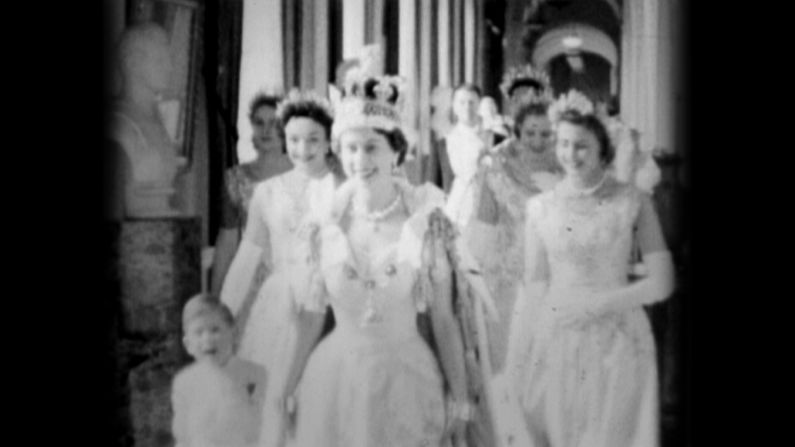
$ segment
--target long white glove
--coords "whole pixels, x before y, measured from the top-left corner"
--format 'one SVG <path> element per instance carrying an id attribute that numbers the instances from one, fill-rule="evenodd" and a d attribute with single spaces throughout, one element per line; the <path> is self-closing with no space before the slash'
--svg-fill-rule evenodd
<path id="1" fill-rule="evenodd" d="M 234 315 L 237 315 L 243 304 L 250 288 L 263 254 L 263 248 L 245 238 L 241 240 L 239 247 L 225 278 L 220 297 L 221 301 L 228 306 Z"/>

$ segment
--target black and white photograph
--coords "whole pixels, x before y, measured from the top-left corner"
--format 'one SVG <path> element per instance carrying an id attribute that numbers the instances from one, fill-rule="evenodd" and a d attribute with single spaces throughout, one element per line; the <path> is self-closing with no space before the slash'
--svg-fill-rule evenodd
<path id="1" fill-rule="evenodd" d="M 690 447 L 690 229 L 684 216 L 691 189 L 685 0 L 104 0 L 104 58 L 101 235 L 103 300 L 108 309 L 104 364 L 109 366 L 106 415 L 113 446 L 139 447 Z"/>

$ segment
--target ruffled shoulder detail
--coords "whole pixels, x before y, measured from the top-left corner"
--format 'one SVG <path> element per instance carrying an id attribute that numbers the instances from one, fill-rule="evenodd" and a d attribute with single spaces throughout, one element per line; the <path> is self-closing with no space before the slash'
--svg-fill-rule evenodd
<path id="1" fill-rule="evenodd" d="M 429 214 L 434 209 L 438 207 L 443 207 L 446 199 L 445 193 L 441 189 L 429 182 L 416 186 L 412 185 L 405 179 L 395 179 L 396 184 L 400 189 L 410 213 L 413 216 L 419 213 Z"/>

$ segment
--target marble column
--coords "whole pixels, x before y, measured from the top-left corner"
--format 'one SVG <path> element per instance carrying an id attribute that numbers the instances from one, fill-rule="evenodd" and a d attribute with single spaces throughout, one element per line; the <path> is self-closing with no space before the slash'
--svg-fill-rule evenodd
<path id="1" fill-rule="evenodd" d="M 366 22 L 366 4 L 364 0 L 343 0 L 343 59 L 358 58 L 360 49 L 366 44 L 365 36 Z"/>

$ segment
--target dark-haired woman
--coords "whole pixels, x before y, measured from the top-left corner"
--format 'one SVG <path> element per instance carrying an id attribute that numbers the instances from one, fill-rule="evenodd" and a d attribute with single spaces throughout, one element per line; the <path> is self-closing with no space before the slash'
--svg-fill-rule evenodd
<path id="1" fill-rule="evenodd" d="M 277 116 L 284 131 L 288 155 L 294 167 L 290 170 L 256 185 L 251 200 L 245 229 L 241 242 L 223 285 L 221 298 L 240 319 L 240 337 L 237 354 L 242 358 L 259 363 L 266 367 L 268 375 L 261 446 L 284 446 L 286 422 L 283 417 L 280 398 L 284 393 L 291 364 L 297 353 L 312 348 L 300 334 L 307 332 L 313 333 L 324 325 L 325 308 L 307 308 L 308 245 L 301 231 L 317 210 L 329 204 L 335 187 L 342 180 L 335 174 L 336 158 L 329 148 L 333 119 L 329 104 L 321 98 L 310 93 L 293 92 L 277 106 Z M 252 304 L 246 300 L 260 265 L 264 265 L 266 277 Z"/>
<path id="2" fill-rule="evenodd" d="M 517 309 L 512 323 L 506 371 L 511 379 L 521 410 L 526 431 L 535 446 L 564 447 L 634 447 L 658 445 L 658 387 L 653 335 L 643 306 L 666 299 L 673 289 L 673 266 L 650 197 L 631 185 L 619 182 L 606 172 L 615 154 L 604 125 L 595 114 L 589 100 L 577 92 L 570 92 L 553 105 L 550 112 L 556 131 L 556 154 L 565 172 L 565 178 L 552 189 L 529 199 L 526 210 L 524 291 L 517 301 Z M 633 283 L 629 282 L 632 244 L 637 242 L 648 270 L 648 276 Z"/>
<path id="3" fill-rule="evenodd" d="M 269 178 L 286 172 L 293 166 L 285 152 L 283 130 L 276 115 L 276 108 L 279 98 L 265 94 L 258 94 L 251 102 L 249 110 L 249 119 L 253 130 L 252 142 L 256 152 L 256 158 L 252 161 L 233 166 L 226 170 L 222 209 L 221 226 L 216 240 L 212 270 L 211 291 L 215 296 L 219 295 L 225 277 L 237 249 L 246 220 L 246 214 L 256 184 Z M 251 292 L 255 294 L 262 282 L 265 273 L 262 269 L 258 274 Z"/>

